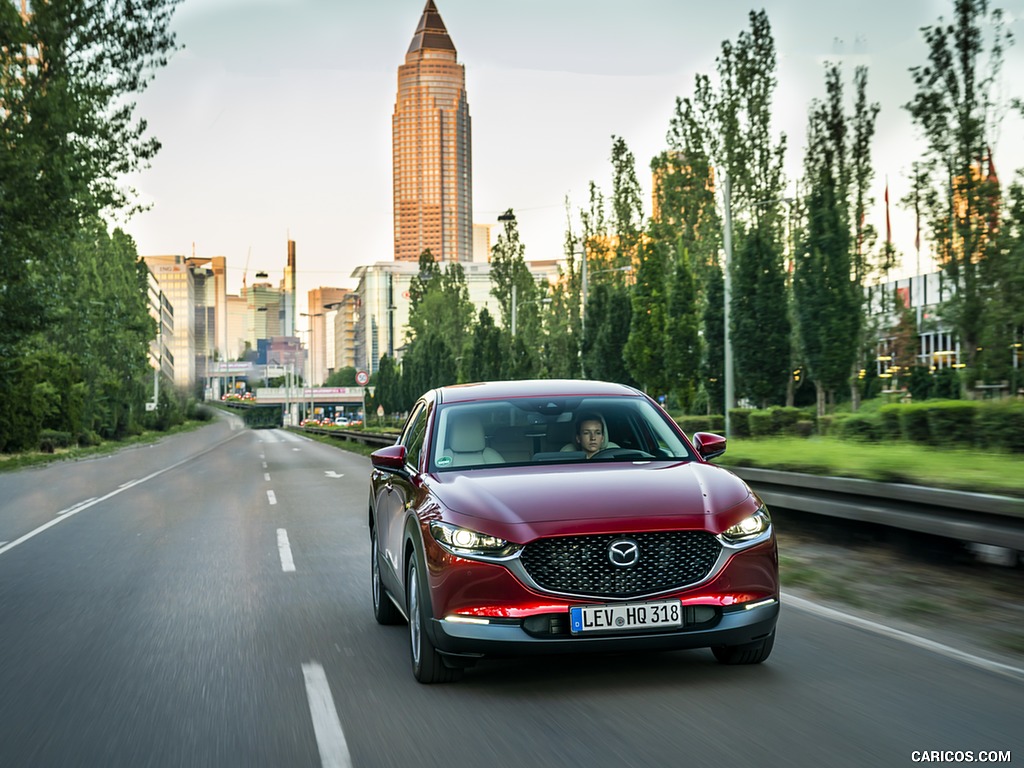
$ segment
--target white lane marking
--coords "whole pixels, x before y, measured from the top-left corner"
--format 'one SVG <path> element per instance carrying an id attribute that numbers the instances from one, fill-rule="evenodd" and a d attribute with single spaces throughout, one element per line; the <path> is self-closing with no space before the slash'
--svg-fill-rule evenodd
<path id="1" fill-rule="evenodd" d="M 262 467 L 263 469 L 267 469 L 268 467 L 268 465 L 266 461 L 262 462 Z"/>
<path id="2" fill-rule="evenodd" d="M 791 605 L 801 610 L 910 644 L 983 669 L 1016 679 L 1024 679 L 1024 669 L 971 654 L 953 647 L 860 617 L 849 614 L 783 592 L 782 599 L 783 605 Z"/>
<path id="3" fill-rule="evenodd" d="M 264 473 L 264 480 L 267 482 L 271 481 L 270 480 L 270 474 L 268 473 Z"/>
<path id="4" fill-rule="evenodd" d="M 239 436 L 247 434 L 248 430 L 230 434 L 232 435 L 199 453 L 188 457 L 154 472 L 149 475 L 125 485 L 103 496 L 76 506 L 17 539 L 0 546 L 0 556 L 54 526 L 93 506 L 109 499 L 135 486 L 139 485 L 207 454 Z"/>
<path id="5" fill-rule="evenodd" d="M 267 495 L 268 501 L 270 505 L 276 505 L 277 501 L 276 496 L 273 490 L 267 489 Z"/>
<path id="6" fill-rule="evenodd" d="M 344 474 L 340 474 L 332 470 L 325 471 L 326 477 L 331 478 L 340 478 L 344 477 Z"/>
<path id="7" fill-rule="evenodd" d="M 277 529 L 277 541 L 283 572 L 295 572 L 295 566 L 286 530 L 284 529 Z"/>
<path id="8" fill-rule="evenodd" d="M 324 671 L 321 665 L 315 662 L 302 664 L 302 666 L 310 712 L 323 768 L 351 768 L 352 763 L 344 733 L 339 720 L 329 685 Z"/>
<path id="9" fill-rule="evenodd" d="M 78 502 L 70 507 L 67 508 L 56 513 L 57 517 L 76 511 L 80 507 L 95 501 L 97 497 L 91 497 L 91 498 Z"/>

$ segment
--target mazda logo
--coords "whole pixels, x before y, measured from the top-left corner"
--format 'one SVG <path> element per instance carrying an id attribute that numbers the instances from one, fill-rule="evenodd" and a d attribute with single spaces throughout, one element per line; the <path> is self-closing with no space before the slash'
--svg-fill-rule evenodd
<path id="1" fill-rule="evenodd" d="M 611 563 L 618 567 L 630 567 L 634 565 L 638 562 L 640 554 L 638 545 L 635 541 L 628 539 L 621 539 L 612 542 L 609 547 L 608 552 L 608 556 Z"/>

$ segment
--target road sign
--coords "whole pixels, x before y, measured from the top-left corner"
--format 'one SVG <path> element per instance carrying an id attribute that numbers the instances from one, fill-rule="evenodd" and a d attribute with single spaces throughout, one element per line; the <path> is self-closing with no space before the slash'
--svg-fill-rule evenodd
<path id="1" fill-rule="evenodd" d="M 357 371 L 356 378 L 356 383 L 360 386 L 364 386 L 368 383 L 369 379 L 369 374 L 365 371 Z"/>

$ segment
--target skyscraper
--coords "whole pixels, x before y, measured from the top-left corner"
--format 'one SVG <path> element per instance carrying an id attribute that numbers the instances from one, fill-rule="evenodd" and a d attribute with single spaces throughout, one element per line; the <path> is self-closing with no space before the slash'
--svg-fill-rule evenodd
<path id="1" fill-rule="evenodd" d="M 473 257 L 472 203 L 471 124 L 465 86 L 465 71 L 433 0 L 428 0 L 398 75 L 398 89 L 393 120 L 393 183 L 395 260 L 416 262 L 423 250 L 430 249 L 435 258 L 447 261 L 471 261 Z"/>

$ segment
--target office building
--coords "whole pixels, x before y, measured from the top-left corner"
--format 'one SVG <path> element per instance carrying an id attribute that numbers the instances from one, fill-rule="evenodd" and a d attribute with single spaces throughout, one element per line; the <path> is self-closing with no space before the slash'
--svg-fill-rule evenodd
<path id="1" fill-rule="evenodd" d="M 456 50 L 433 0 L 428 0 L 398 74 L 398 88 L 393 118 L 393 183 L 394 257 L 396 261 L 417 263 L 422 251 L 429 249 L 438 261 L 473 261 L 471 130 L 464 67 L 457 60 Z"/>

